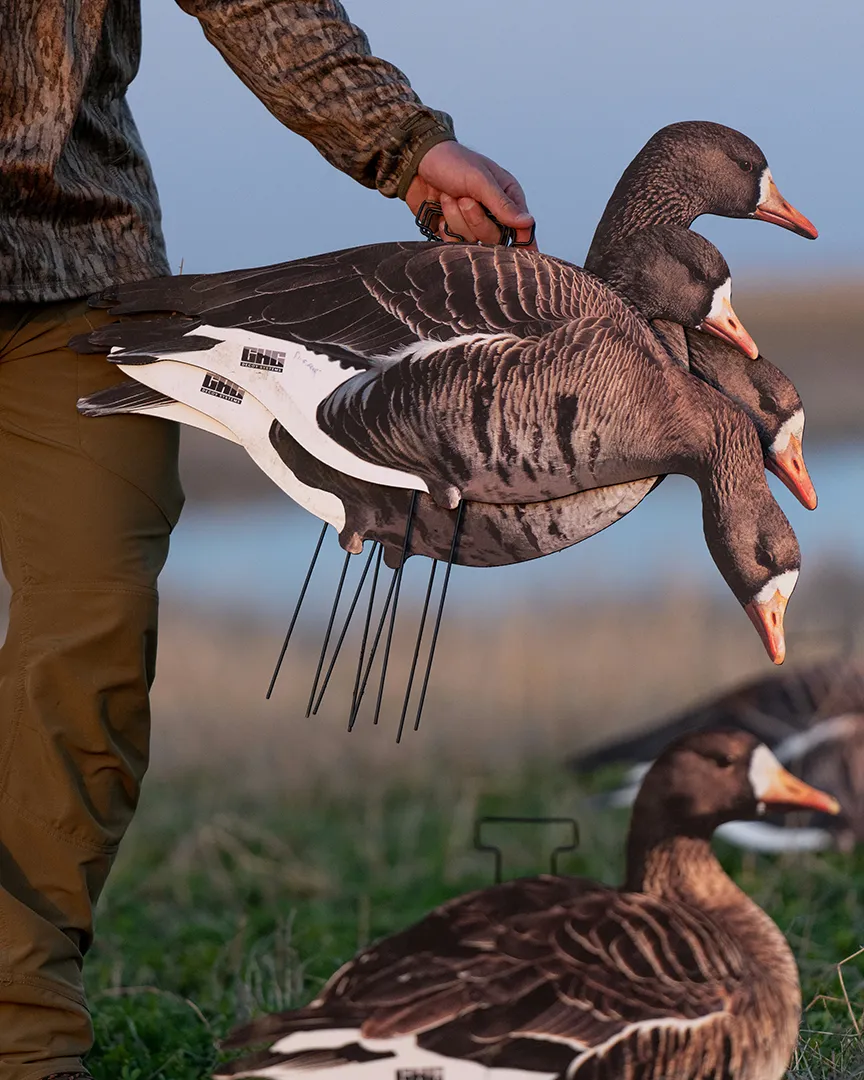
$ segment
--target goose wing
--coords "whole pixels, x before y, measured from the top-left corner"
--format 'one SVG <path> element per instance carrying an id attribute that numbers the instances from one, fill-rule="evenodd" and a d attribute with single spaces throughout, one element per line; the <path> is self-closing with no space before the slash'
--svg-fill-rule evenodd
<path id="1" fill-rule="evenodd" d="M 510 248 L 401 242 L 353 248 L 267 267 L 213 274 L 169 277 L 112 287 L 92 301 L 118 315 L 166 312 L 182 317 L 187 331 L 193 324 L 232 327 L 295 341 L 342 347 L 359 359 L 382 356 L 424 340 L 444 341 L 464 334 L 509 332 L 521 337 L 537 335 L 587 314 L 607 313 L 614 306 L 623 327 L 644 335 L 645 325 L 632 308 L 597 277 L 554 257 Z"/>
<path id="2" fill-rule="evenodd" d="M 606 353 L 613 371 L 622 348 L 637 342 L 648 351 L 663 350 L 639 313 L 596 277 L 551 257 L 512 249 L 420 244 L 390 244 L 356 249 L 261 269 L 122 285 L 104 294 L 101 301 L 119 315 L 167 310 L 176 314 L 158 322 L 112 324 L 89 335 L 88 347 L 115 348 L 113 359 L 129 364 L 163 358 L 204 366 L 256 395 L 309 452 L 332 467 L 362 480 L 429 491 L 441 506 L 453 508 L 461 496 L 503 503 L 537 501 L 570 493 L 562 464 L 552 460 L 553 485 L 534 484 L 531 460 L 538 430 L 569 438 L 569 413 L 560 422 L 556 396 L 533 406 L 528 417 L 497 423 L 507 406 L 495 390 L 520 393 L 520 376 L 554 358 L 556 348 L 575 344 Z M 471 468 L 485 475 L 477 490 L 462 491 Z M 295 346 L 286 361 L 285 342 Z M 584 487 L 603 486 L 589 477 Z M 451 421 L 442 429 L 441 414 Z"/>
<path id="3" fill-rule="evenodd" d="M 595 1079 L 627 1076 L 626 1065 L 653 1063 L 656 1076 L 673 1075 L 685 1059 L 702 1067 L 691 1075 L 727 1076 L 735 1050 L 730 1037 L 730 1006 L 745 965 L 738 949 L 697 911 L 639 895 L 623 894 L 586 882 L 579 882 L 548 909 L 501 913 L 484 892 L 447 918 L 446 908 L 405 933 L 367 950 L 340 971 L 310 1008 L 256 1021 L 235 1033 L 228 1045 L 239 1046 L 266 1039 L 287 1061 L 300 1044 L 306 1052 L 315 1041 L 311 1030 L 327 1027 L 356 1032 L 356 1045 L 381 1052 L 392 1042 L 412 1038 L 421 1050 L 501 1068 L 530 1068 Z"/>

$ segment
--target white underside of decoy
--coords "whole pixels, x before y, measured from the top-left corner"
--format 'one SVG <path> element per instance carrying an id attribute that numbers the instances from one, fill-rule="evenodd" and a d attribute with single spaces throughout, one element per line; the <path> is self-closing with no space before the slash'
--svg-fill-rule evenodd
<path id="1" fill-rule="evenodd" d="M 229 1074 L 234 1077 L 268 1077 L 277 1080 L 294 1077 L 311 1069 L 322 1080 L 345 1080 L 349 1077 L 376 1080 L 395 1077 L 431 1077 L 455 1080 L 556 1080 L 561 1073 L 512 1068 L 499 1068 L 436 1053 L 418 1046 L 416 1036 L 387 1039 L 365 1038 L 355 1028 L 294 1032 L 272 1044 L 269 1050 L 275 1054 L 297 1054 L 359 1046 L 372 1053 L 393 1055 L 368 1062 L 348 1061 L 333 1065 L 315 1066 L 301 1060 L 250 1068 L 247 1072 Z M 572 1048 L 575 1056 L 567 1071 L 567 1076 L 578 1078 L 583 1067 L 604 1056 L 618 1044 L 641 1032 L 659 1029 L 694 1030 L 728 1017 L 730 1013 L 719 1011 L 691 1019 L 660 1017 L 628 1024 L 601 1043 L 590 1046 L 583 1041 L 555 1035 L 516 1031 L 513 1037 L 540 1042 L 552 1042 Z"/>
<path id="2" fill-rule="evenodd" d="M 429 492 L 426 483 L 417 476 L 364 461 L 332 439 L 318 426 L 316 415 L 319 404 L 341 385 L 359 373 L 359 369 L 346 368 L 333 358 L 297 343 L 240 329 L 203 325 L 183 336 L 190 338 L 201 336 L 218 340 L 221 344 L 196 352 L 160 353 L 158 363 L 171 361 L 198 367 L 219 375 L 255 396 L 306 450 L 324 464 L 355 478 L 387 486 Z M 123 355 L 123 348 L 114 348 L 111 355 Z"/>
<path id="3" fill-rule="evenodd" d="M 331 493 L 303 484 L 283 462 L 270 441 L 269 435 L 274 417 L 256 397 L 206 368 L 200 368 L 189 363 L 166 359 L 157 363 L 142 365 L 117 365 L 129 376 L 189 407 L 189 415 L 174 417 L 196 426 L 197 413 L 205 413 L 208 418 L 229 431 L 261 469 L 287 494 L 302 507 L 340 531 L 345 527 L 345 511 L 341 500 Z M 209 353 L 196 354 L 191 355 L 207 357 Z"/>
<path id="4" fill-rule="evenodd" d="M 143 407 L 133 411 L 143 414 L 155 416 L 202 430 L 241 446 L 241 440 L 226 426 L 208 415 L 178 401 Z"/>

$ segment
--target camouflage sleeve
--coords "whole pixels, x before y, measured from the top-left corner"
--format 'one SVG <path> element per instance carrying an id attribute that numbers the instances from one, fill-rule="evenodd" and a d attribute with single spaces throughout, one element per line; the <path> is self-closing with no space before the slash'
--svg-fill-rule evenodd
<path id="1" fill-rule="evenodd" d="M 372 55 L 364 32 L 351 23 L 339 0 L 176 0 L 182 9 L 200 20 L 206 37 L 220 52 L 228 64 L 279 121 L 311 142 L 330 163 L 365 186 L 377 188 L 385 197 L 404 197 L 424 153 L 438 142 L 455 139 L 451 117 L 422 105 L 405 75 L 394 66 Z"/>

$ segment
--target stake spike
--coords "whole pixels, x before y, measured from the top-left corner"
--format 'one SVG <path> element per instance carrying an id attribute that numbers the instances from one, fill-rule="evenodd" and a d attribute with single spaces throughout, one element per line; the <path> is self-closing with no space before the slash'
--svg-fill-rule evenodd
<path id="1" fill-rule="evenodd" d="M 396 741 L 400 743 L 402 735 L 413 683 L 430 600 L 438 564 L 438 560 L 433 559 L 423 606 L 421 616 L 402 709 L 400 716 Z"/>
<path id="2" fill-rule="evenodd" d="M 377 555 L 370 592 L 366 616 L 352 695 L 352 702 L 349 717 L 349 731 L 351 731 L 356 710 L 358 692 L 372 614 L 383 553 L 383 545 L 376 543 Z"/>
<path id="3" fill-rule="evenodd" d="M 376 544 L 372 543 L 368 556 L 353 597 L 347 615 L 321 686 L 319 694 L 312 711 L 313 715 L 316 715 L 320 706 L 352 618 L 375 552 Z"/>
<path id="4" fill-rule="evenodd" d="M 412 521 L 417 499 L 417 492 L 415 488 L 411 494 L 400 561 L 395 578 L 395 590 L 384 654 L 374 715 L 373 724 L 378 724 L 386 677 L 394 629 L 403 574 L 408 552 Z"/>
<path id="5" fill-rule="evenodd" d="M 350 552 L 346 552 L 323 642 L 320 653 L 305 715 L 308 719 L 310 715 L 318 684 L 325 656 L 342 591 L 349 563 L 352 556 Z"/>
<path id="6" fill-rule="evenodd" d="M 326 522 L 323 526 L 310 562 L 308 570 L 295 606 L 293 614 L 274 669 L 266 695 L 266 700 L 270 699 L 278 675 L 302 604 L 328 527 Z"/>
<path id="7" fill-rule="evenodd" d="M 418 731 L 427 690 L 439 632 L 444 605 L 446 598 L 450 575 L 457 548 L 458 535 L 464 512 L 465 503 L 463 499 L 458 506 L 452 539 L 435 623 L 430 645 L 426 668 L 413 729 Z"/>

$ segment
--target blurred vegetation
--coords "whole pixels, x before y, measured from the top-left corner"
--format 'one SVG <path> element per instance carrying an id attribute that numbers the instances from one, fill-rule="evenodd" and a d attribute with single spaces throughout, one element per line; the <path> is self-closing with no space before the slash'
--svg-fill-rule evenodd
<path id="1" fill-rule="evenodd" d="M 407 925 L 443 899 L 492 882 L 492 858 L 473 848 L 474 821 L 480 814 L 576 815 L 582 836 L 578 851 L 561 859 L 560 871 L 591 875 L 613 883 L 620 875 L 626 812 L 592 818 L 583 812 L 571 777 L 552 763 L 522 770 L 468 775 L 431 767 L 424 781 L 405 785 L 397 776 L 373 783 L 338 774 L 310 785 L 301 794 L 274 790 L 239 798 L 194 774 L 152 784 L 100 908 L 97 944 L 88 960 L 87 973 L 99 1044 L 88 1063 L 96 1080 L 203 1080 L 219 1058 L 215 1043 L 236 1022 L 258 1013 L 298 1006 L 310 999 L 338 966 L 371 940 Z M 836 965 L 864 943 L 864 910 L 859 899 L 864 877 L 864 854 L 777 858 L 743 855 L 717 843 L 726 868 L 785 931 L 800 964 L 805 1005 L 817 999 L 805 1013 L 796 1079 L 864 1076 L 864 1062 L 855 1028 L 864 1004 L 864 966 L 860 956 L 843 966 L 846 1001 Z M 566 828 L 548 826 L 493 827 L 488 837 L 503 847 L 505 878 L 547 870 L 550 850 L 568 839 Z"/>

